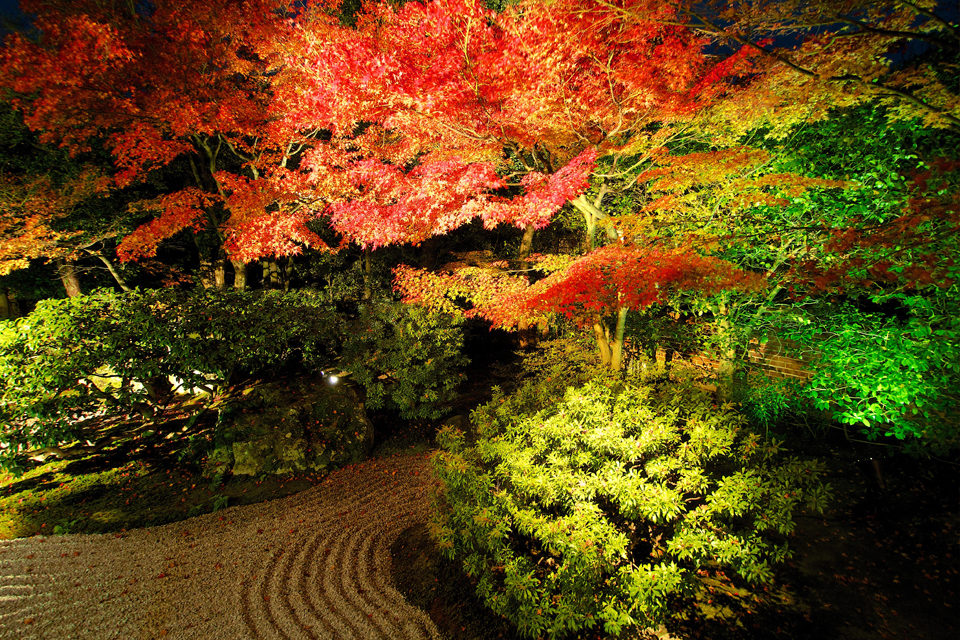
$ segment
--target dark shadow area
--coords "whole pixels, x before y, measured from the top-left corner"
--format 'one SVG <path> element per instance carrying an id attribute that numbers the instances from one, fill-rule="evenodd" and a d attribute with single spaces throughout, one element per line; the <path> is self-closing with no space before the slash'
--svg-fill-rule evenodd
<path id="1" fill-rule="evenodd" d="M 50 473 L 44 473 L 44 474 L 31 478 L 14 481 L 0 488 L 0 497 L 7 497 L 25 491 L 29 491 L 38 489 L 42 490 L 54 486 L 54 474 Z"/>
<path id="2" fill-rule="evenodd" d="M 505 387 L 511 385 L 516 376 L 518 360 L 517 352 L 521 347 L 521 340 L 519 334 L 491 328 L 485 320 L 471 319 L 464 324 L 464 352 L 471 361 L 465 370 L 466 382 L 462 387 L 456 401 L 451 408 L 453 414 L 464 414 L 491 398 L 493 386 Z"/>
<path id="3" fill-rule="evenodd" d="M 96 454 L 71 461 L 62 469 L 62 473 L 80 475 L 104 472 L 122 465 L 130 461 L 136 447 L 134 443 L 126 442 L 109 449 L 104 449 Z"/>
<path id="4" fill-rule="evenodd" d="M 472 584 L 456 563 L 442 558 L 430 539 L 426 525 L 418 525 L 404 530 L 391 547 L 393 582 L 408 601 L 427 612 L 445 637 L 461 640 L 484 639 L 521 640 L 508 622 L 498 617 L 484 607 L 475 594 Z"/>

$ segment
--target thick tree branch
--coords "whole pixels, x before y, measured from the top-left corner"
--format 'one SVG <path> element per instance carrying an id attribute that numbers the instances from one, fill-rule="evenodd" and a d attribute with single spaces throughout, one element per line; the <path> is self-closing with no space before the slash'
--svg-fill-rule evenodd
<path id="1" fill-rule="evenodd" d="M 614 240 L 620 240 L 620 235 L 613 222 L 613 220 L 610 216 L 599 209 L 591 202 L 587 198 L 584 193 L 569 202 L 578 210 L 585 215 L 588 215 L 603 223 L 606 232 L 609 239 Z"/>
<path id="2" fill-rule="evenodd" d="M 126 282 L 116 269 L 112 262 L 104 255 L 102 251 L 96 251 L 92 254 L 99 259 L 104 264 L 108 271 L 123 291 L 128 292 L 132 291 L 132 289 Z"/>

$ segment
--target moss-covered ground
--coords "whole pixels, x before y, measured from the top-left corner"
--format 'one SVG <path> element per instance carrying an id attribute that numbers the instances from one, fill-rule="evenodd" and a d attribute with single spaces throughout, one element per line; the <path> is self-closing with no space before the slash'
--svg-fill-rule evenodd
<path id="1" fill-rule="evenodd" d="M 70 460 L 56 460 L 35 466 L 21 476 L 0 475 L 0 539 L 44 534 L 113 532 L 176 521 L 229 506 L 254 503 L 295 493 L 315 484 L 322 476 L 315 474 L 252 477 L 238 476 L 223 480 L 203 478 L 196 467 L 179 465 L 167 448 L 138 451 L 122 447 L 117 449 Z"/>

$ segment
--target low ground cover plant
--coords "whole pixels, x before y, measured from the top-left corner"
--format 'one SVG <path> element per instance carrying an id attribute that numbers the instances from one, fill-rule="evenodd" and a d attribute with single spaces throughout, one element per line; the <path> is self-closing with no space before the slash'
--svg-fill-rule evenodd
<path id="1" fill-rule="evenodd" d="M 471 445 L 463 432 L 446 428 L 437 436 L 442 448 L 433 461 L 441 484 L 432 532 L 437 544 L 449 556 L 458 558 L 477 585 L 479 595 L 493 611 L 510 619 L 524 636 L 558 638 L 593 629 L 615 637 L 664 623 L 670 610 L 683 609 L 706 581 L 730 592 L 772 582 L 775 567 L 789 556 L 787 541 L 799 509 L 822 510 L 829 496 L 820 462 L 789 457 L 780 444 L 749 431 L 743 418 L 729 406 L 715 406 L 708 395 L 690 385 L 667 380 L 622 382 L 610 377 L 567 389 L 562 401 L 524 411 L 515 398 L 539 396 L 524 389 L 509 397 L 499 394 L 472 415 L 478 438 Z"/>

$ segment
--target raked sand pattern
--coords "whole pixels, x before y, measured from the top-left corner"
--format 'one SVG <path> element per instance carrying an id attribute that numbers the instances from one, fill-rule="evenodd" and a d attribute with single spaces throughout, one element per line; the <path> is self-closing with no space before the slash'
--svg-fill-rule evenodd
<path id="1" fill-rule="evenodd" d="M 417 454 L 373 460 L 336 471 L 317 486 L 296 495 L 265 503 L 236 507 L 173 524 L 114 535 L 73 535 L 0 541 L 0 639 L 125 639 L 183 638 L 207 640 L 272 639 L 421 639 L 442 637 L 428 615 L 406 602 L 392 584 L 389 547 L 403 529 L 427 519 L 432 480 L 426 455 Z"/>

